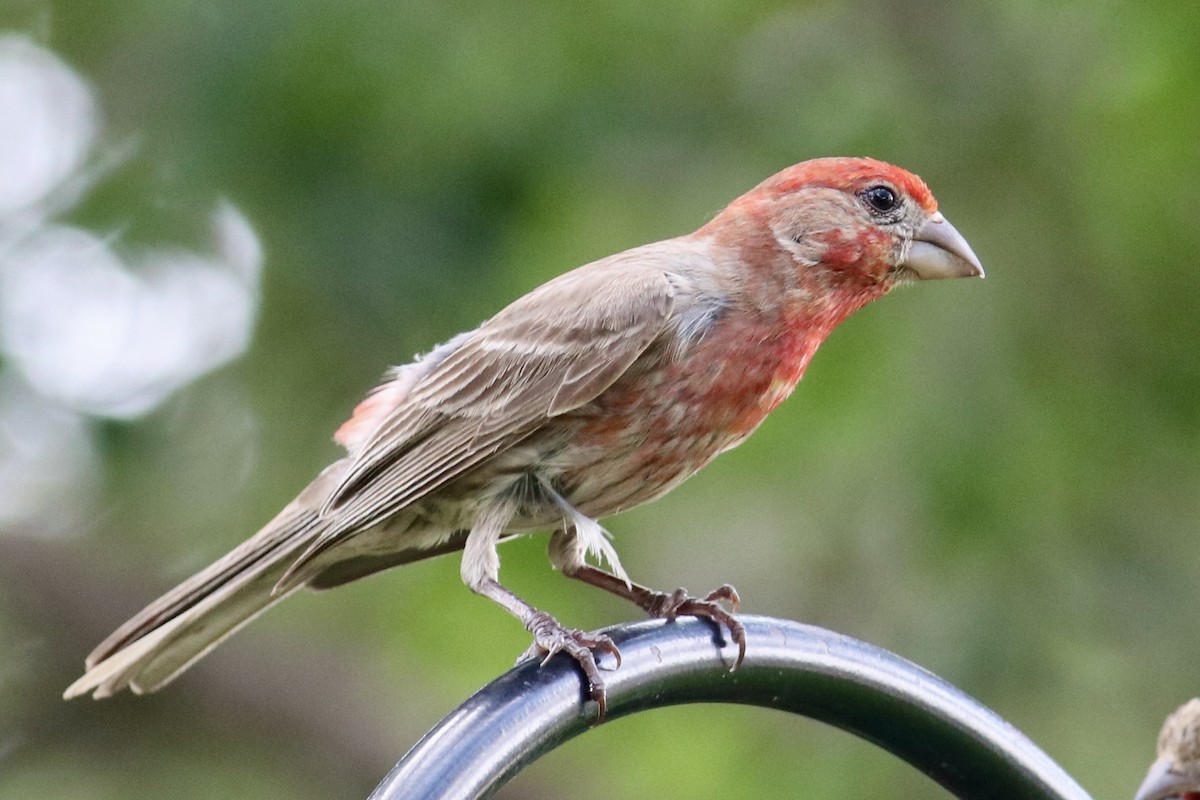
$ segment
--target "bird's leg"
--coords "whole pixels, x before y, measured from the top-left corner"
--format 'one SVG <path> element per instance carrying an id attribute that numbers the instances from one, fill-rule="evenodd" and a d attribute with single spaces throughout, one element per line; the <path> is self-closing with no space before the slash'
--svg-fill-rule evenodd
<path id="1" fill-rule="evenodd" d="M 611 638 L 604 634 L 587 632 L 566 627 L 551 615 L 532 606 L 494 579 L 484 578 L 470 589 L 494 601 L 519 619 L 534 638 L 528 650 L 518 658 L 517 663 L 532 659 L 540 660 L 543 664 L 556 653 L 564 651 L 578 662 L 588 682 L 590 697 L 598 704 L 600 721 L 604 718 L 606 710 L 605 684 L 592 649 L 612 654 L 620 666 L 621 654 Z"/>
<path id="2" fill-rule="evenodd" d="M 572 529 L 559 529 L 552 535 L 549 550 L 551 562 L 566 576 L 605 590 L 633 602 L 652 617 L 671 620 L 679 616 L 693 616 L 709 620 L 728 629 L 732 640 L 738 646 L 738 655 L 729 671 L 735 670 L 744 660 L 746 648 L 745 626 L 732 615 L 738 610 L 740 599 L 733 586 L 724 584 L 701 598 L 692 597 L 681 587 L 670 593 L 662 593 L 623 579 L 586 563 L 583 551 Z M 732 613 L 721 606 L 719 601 L 727 601 L 732 609 Z"/>
<path id="3" fill-rule="evenodd" d="M 609 636 L 567 628 L 546 612 L 540 611 L 498 582 L 499 560 L 495 545 L 512 515 L 512 507 L 498 502 L 481 512 L 464 545 L 461 574 L 465 584 L 473 591 L 495 602 L 520 620 L 533 636 L 533 643 L 517 662 L 537 657 L 543 663 L 557 652 L 565 652 L 578 662 L 588 681 L 590 697 L 599 705 L 599 721 L 603 719 L 606 709 L 605 684 L 601 676 L 592 649 L 610 653 L 616 657 L 619 667 L 621 655 Z"/>

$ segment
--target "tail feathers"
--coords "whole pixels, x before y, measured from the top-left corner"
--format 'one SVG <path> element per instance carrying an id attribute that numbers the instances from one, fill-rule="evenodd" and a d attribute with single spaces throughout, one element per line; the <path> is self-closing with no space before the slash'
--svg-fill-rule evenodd
<path id="1" fill-rule="evenodd" d="M 293 503 L 261 531 L 233 551 L 154 602 L 102 642 L 86 659 L 87 672 L 64 692 L 65 699 L 91 692 L 95 698 L 107 697 L 127 687 L 136 693 L 152 692 L 163 686 L 218 644 L 287 594 L 271 591 L 293 560 L 317 538 L 321 529 L 316 512 Z"/>
<path id="2" fill-rule="evenodd" d="M 307 582 L 314 574 L 314 560 L 341 540 L 337 537 L 325 535 L 316 537 L 308 543 L 307 547 L 295 558 L 291 562 L 278 578 L 272 589 L 272 593 L 281 597 L 287 595 Z"/>

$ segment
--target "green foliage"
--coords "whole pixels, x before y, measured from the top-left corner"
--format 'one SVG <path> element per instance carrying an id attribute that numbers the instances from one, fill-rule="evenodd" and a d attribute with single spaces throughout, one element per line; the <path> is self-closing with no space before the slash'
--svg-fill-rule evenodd
<path id="1" fill-rule="evenodd" d="M 873 155 L 921 173 L 988 269 L 987 281 L 910 288 L 861 313 L 831 338 L 793 398 L 746 444 L 659 503 L 608 521 L 629 572 L 655 587 L 737 585 L 749 611 L 804 620 L 866 638 L 934 670 L 1010 718 L 1100 798 L 1129 797 L 1152 756 L 1154 732 L 1167 711 L 1199 692 L 1195 532 L 1200 513 L 1200 364 L 1195 351 L 1200 234 L 1191 202 L 1200 170 L 1197 43 L 1192 3 L 920 3 L 580 3 L 279 0 L 172 2 L 23 3 L 19 20 L 96 86 L 107 120 L 106 143 L 138 146 L 72 217 L 141 245 L 172 239 L 193 211 L 224 195 L 244 209 L 267 249 L 262 315 L 250 353 L 142 420 L 103 430 L 106 486 L 96 527 L 63 551 L 124 592 L 102 600 L 110 624 L 251 533 L 336 453 L 327 437 L 386 366 L 431 348 L 559 271 L 627 247 L 688 231 L 770 172 L 813 155 Z M 156 698 L 60 708 L 54 699 L 97 631 L 48 629 L 20 603 L 0 606 L 3 642 L 22 669 L 0 668 L 0 685 L 23 690 L 0 703 L 0 797 L 303 797 L 364 795 L 421 732 L 526 647 L 519 625 L 460 586 L 452 558 L 283 605 Z M 598 797 L 929 795 L 929 781 L 849 737 L 767 712 L 695 707 L 617 723 L 581 738 L 519 779 L 506 797 L 569 797 L 556 781 L 581 779 Z M 355 702 L 324 714 L 282 716 L 276 728 L 194 721 L 195 704 L 252 701 L 205 694 L 238 652 L 253 694 L 305 706 L 283 665 L 338 664 L 327 684 Z M 631 610 L 549 571 L 540 538 L 501 549 L 511 586 L 573 625 L 596 626 L 632 617 Z M 384 732 L 340 772 L 308 757 L 354 729 Z M 29 653 L 60 659 L 41 673 Z"/>

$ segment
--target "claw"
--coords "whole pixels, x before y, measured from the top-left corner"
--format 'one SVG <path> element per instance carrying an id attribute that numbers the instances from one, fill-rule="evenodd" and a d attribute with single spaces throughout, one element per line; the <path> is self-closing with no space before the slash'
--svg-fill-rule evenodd
<path id="1" fill-rule="evenodd" d="M 718 601 L 725 601 L 731 606 L 733 613 L 739 609 L 740 597 L 732 585 L 724 584 L 701 598 L 692 598 L 681 588 L 670 594 L 656 593 L 646 609 L 651 616 L 664 618 L 670 620 L 682 615 L 707 619 L 719 626 L 724 625 L 729 631 L 731 640 L 738 646 L 738 654 L 729 671 L 733 672 L 743 663 L 746 651 L 746 637 L 744 625 L 720 605 Z"/>
<path id="2" fill-rule="evenodd" d="M 528 650 L 519 658 L 517 663 L 540 657 L 542 667 L 558 652 L 566 653 L 577 661 L 588 682 L 590 698 L 598 704 L 597 724 L 603 721 L 606 713 L 606 689 L 593 650 L 613 655 L 619 668 L 621 661 L 620 651 L 609 636 L 599 633 L 591 633 L 565 627 L 553 617 L 543 611 L 535 611 L 526 622 L 526 627 L 533 635 L 533 641 Z"/>
<path id="3" fill-rule="evenodd" d="M 706 595 L 704 601 L 714 602 L 720 600 L 724 600 L 730 604 L 733 613 L 737 613 L 740 607 L 740 597 L 734 587 L 729 584 L 724 584 Z"/>

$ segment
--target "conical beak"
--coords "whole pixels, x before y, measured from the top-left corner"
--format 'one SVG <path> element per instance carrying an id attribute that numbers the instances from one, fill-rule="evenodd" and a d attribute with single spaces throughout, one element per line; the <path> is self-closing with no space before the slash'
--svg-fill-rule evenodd
<path id="1" fill-rule="evenodd" d="M 1141 785 L 1134 796 L 1134 800 L 1166 800 L 1167 798 L 1180 797 L 1186 792 L 1196 792 L 1196 784 L 1173 771 L 1171 763 L 1165 759 L 1158 759 L 1151 767 Z"/>
<path id="2" fill-rule="evenodd" d="M 924 280 L 964 277 L 985 277 L 982 266 L 966 241 L 939 211 L 929 218 L 915 233 L 907 256 L 900 266 L 905 267 Z"/>

